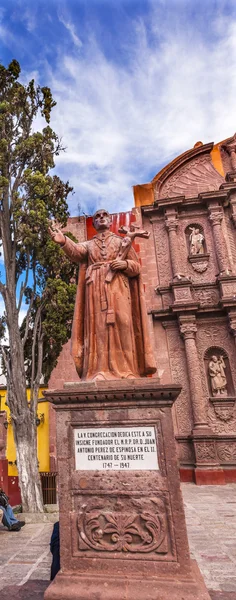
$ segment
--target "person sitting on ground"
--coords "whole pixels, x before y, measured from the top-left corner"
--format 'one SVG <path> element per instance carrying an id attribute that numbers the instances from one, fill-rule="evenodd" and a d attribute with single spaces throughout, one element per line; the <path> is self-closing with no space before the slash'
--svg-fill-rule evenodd
<path id="1" fill-rule="evenodd" d="M 1 521 L 4 526 L 8 528 L 9 531 L 20 531 L 23 526 L 25 525 L 25 521 L 18 521 L 15 516 L 12 509 L 11 505 L 9 503 L 9 499 L 5 492 L 0 487 L 0 509 L 2 516 L 2 517 Z"/>

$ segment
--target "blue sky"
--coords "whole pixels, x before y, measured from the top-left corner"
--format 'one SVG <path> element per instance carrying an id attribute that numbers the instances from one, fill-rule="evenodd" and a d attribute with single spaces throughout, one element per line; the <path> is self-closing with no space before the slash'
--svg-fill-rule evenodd
<path id="1" fill-rule="evenodd" d="M 76 215 L 79 202 L 83 211 L 90 214 L 101 205 L 113 212 L 129 209 L 133 206 L 132 185 L 147 182 L 168 162 L 178 154 L 192 147 L 196 141 L 216 142 L 232 135 L 235 131 L 236 77 L 236 2 L 218 0 L 0 0 L 0 59 L 6 66 L 13 57 L 20 62 L 22 69 L 22 81 L 26 82 L 33 77 L 42 85 L 50 85 L 58 106 L 53 111 L 52 126 L 62 138 L 67 150 L 57 160 L 56 171 L 64 179 L 69 179 L 75 192 L 70 201 L 70 213 Z M 41 128 L 40 118 L 36 125 Z"/>

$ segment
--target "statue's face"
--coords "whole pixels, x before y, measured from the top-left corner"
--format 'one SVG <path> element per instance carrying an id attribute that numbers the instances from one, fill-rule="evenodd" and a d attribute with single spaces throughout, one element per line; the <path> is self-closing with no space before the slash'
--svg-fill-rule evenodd
<path id="1" fill-rule="evenodd" d="M 216 356 L 212 356 L 212 360 L 215 362 L 217 362 L 217 357 Z"/>
<path id="2" fill-rule="evenodd" d="M 106 210 L 102 209 L 96 212 L 93 218 L 93 224 L 96 230 L 99 231 L 109 229 L 111 220 L 110 214 Z"/>

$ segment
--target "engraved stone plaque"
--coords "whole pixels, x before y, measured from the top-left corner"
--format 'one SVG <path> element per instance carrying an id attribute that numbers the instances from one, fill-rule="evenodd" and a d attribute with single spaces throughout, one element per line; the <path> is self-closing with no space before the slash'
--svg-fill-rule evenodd
<path id="1" fill-rule="evenodd" d="M 76 470 L 158 470 L 157 443 L 154 426 L 144 426 L 142 427 L 137 427 L 75 428 L 74 431 L 75 453 L 75 465 Z"/>

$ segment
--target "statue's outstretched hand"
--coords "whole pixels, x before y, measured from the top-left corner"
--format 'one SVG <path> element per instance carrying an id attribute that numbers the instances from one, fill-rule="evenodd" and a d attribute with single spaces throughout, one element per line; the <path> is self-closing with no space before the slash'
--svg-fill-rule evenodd
<path id="1" fill-rule="evenodd" d="M 66 240 L 64 235 L 60 229 L 58 227 L 54 226 L 53 227 L 49 227 L 48 230 L 51 237 L 54 242 L 60 244 L 60 245 L 64 245 Z"/>
<path id="2" fill-rule="evenodd" d="M 127 269 L 127 262 L 126 260 L 116 259 L 110 263 L 110 268 L 115 271 L 119 270 L 123 270 Z"/>

